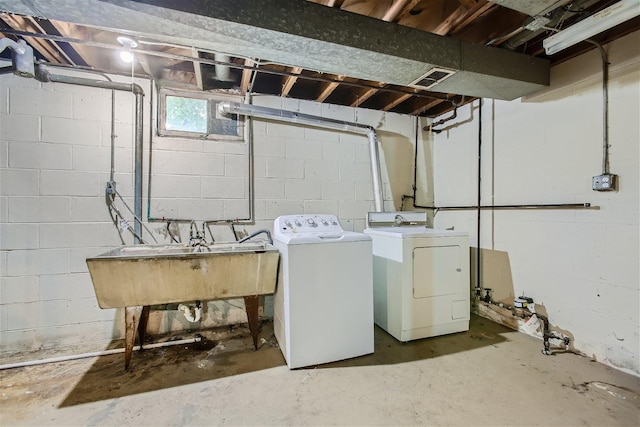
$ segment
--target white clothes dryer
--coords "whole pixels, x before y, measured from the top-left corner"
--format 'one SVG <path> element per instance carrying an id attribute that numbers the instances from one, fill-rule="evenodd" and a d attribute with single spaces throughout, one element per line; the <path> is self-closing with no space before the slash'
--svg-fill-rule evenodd
<path id="1" fill-rule="evenodd" d="M 468 233 L 450 230 L 438 230 L 426 228 L 426 212 L 387 212 L 383 213 L 368 213 L 368 227 L 364 232 L 372 237 L 374 277 L 374 322 L 401 342 L 464 331 L 469 329 L 471 291 L 469 266 L 470 262 Z"/>

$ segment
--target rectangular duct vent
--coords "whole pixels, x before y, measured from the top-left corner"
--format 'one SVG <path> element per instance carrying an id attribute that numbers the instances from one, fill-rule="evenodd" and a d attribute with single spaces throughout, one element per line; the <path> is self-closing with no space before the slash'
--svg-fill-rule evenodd
<path id="1" fill-rule="evenodd" d="M 442 68 L 434 67 L 409 85 L 417 87 L 424 89 L 428 89 L 432 87 L 445 80 L 451 76 L 456 73 L 456 71 Z"/>

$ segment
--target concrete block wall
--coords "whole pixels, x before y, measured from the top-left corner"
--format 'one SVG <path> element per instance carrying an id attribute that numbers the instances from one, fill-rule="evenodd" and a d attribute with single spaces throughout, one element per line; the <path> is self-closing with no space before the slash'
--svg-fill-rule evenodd
<path id="1" fill-rule="evenodd" d="M 104 194 L 105 184 L 109 179 L 111 132 L 111 90 L 26 80 L 12 75 L 1 75 L 0 86 L 0 358 L 21 352 L 53 349 L 62 352 L 92 351 L 104 348 L 110 341 L 124 337 L 124 310 L 103 310 L 98 307 L 85 259 L 122 244 L 108 214 Z M 273 221 L 278 215 L 296 213 L 330 213 L 338 215 L 347 230 L 363 230 L 365 214 L 373 208 L 368 148 L 366 137 L 257 119 L 253 121 L 255 193 L 255 223 L 235 227 L 243 235 L 262 228 L 271 229 Z M 144 108 L 144 218 L 146 214 L 149 151 L 153 145 L 151 216 L 195 219 L 199 228 L 203 220 L 246 218 L 249 214 L 248 144 L 244 143 L 154 137 L 149 144 L 151 121 L 149 95 L 152 86 L 146 80 L 137 80 L 146 93 Z M 411 117 L 269 97 L 254 97 L 255 104 L 369 124 L 385 132 L 383 159 L 395 142 L 405 147 L 414 141 L 414 121 Z M 126 202 L 132 207 L 133 183 L 133 95 L 116 91 L 115 150 L 115 182 Z M 246 322 L 242 300 L 205 304 L 201 327 Z M 194 328 L 171 306 L 175 310 L 153 311 L 148 329 L 152 334 Z M 411 170 L 404 175 L 405 182 L 389 182 L 388 166 L 382 163 L 386 208 L 392 208 L 399 193 L 411 191 Z M 153 236 L 160 242 L 170 242 L 165 223 L 148 223 Z M 217 241 L 234 239 L 228 226 L 211 226 Z M 188 224 L 172 224 L 172 231 L 187 242 L 189 234 Z M 86 78 L 102 78 L 96 75 L 72 73 Z M 117 81 L 130 82 L 126 77 L 110 76 Z M 123 234 L 127 244 L 133 243 L 130 235 Z"/>
<path id="2" fill-rule="evenodd" d="M 640 85 L 640 31 L 605 46 L 610 61 L 609 116 L 610 170 L 621 178 L 617 192 L 596 192 L 591 189 L 591 177 L 601 173 L 602 149 L 602 80 L 600 54 L 595 50 L 552 68 L 550 88 L 514 102 L 484 100 L 482 108 L 482 204 L 517 204 L 590 203 L 596 208 L 587 210 L 483 210 L 481 228 L 482 286 L 493 289 L 494 299 L 507 302 L 522 294 L 532 297 L 558 330 L 572 337 L 575 349 L 596 360 L 640 374 L 640 348 L 639 195 Z M 434 136 L 427 146 L 433 165 L 436 206 L 476 204 L 478 127 L 478 101 L 461 110 L 458 121 L 448 124 L 446 131 Z M 436 214 L 434 226 L 470 230 L 472 246 L 478 247 L 476 235 L 476 212 L 444 211 Z"/>
<path id="3" fill-rule="evenodd" d="M 104 204 L 104 188 L 109 176 L 111 91 L 56 84 L 43 84 L 34 80 L 5 75 L 0 78 L 0 244 L 0 350 L 2 355 L 24 350 L 53 349 L 85 343 L 89 348 L 106 343 L 123 333 L 123 322 L 115 321 L 117 310 L 101 310 L 97 304 L 84 259 L 120 244 Z M 116 164 L 125 165 L 118 173 L 119 178 L 131 176 L 131 94 L 116 93 L 117 111 L 116 122 L 120 140 L 115 150 Z M 132 194 L 124 189 L 123 194 Z"/>

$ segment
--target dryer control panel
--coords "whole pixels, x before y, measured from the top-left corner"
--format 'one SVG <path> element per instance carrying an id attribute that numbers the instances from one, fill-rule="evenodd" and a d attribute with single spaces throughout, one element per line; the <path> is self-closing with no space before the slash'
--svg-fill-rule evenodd
<path id="1" fill-rule="evenodd" d="M 399 211 L 397 212 L 369 212 L 367 215 L 367 222 L 370 227 L 379 226 L 386 226 L 425 225 L 427 224 L 427 212 L 409 211 Z"/>
<path id="2" fill-rule="evenodd" d="M 305 214 L 299 215 L 287 215 L 278 217 L 275 222 L 274 233 L 279 234 L 309 233 L 318 234 L 339 234 L 344 231 L 340 224 L 338 219 L 335 215 Z"/>

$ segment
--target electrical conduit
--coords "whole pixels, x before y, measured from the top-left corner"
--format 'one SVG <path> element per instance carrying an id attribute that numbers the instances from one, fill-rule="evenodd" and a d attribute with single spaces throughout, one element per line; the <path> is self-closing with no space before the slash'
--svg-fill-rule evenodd
<path id="1" fill-rule="evenodd" d="M 36 79 L 42 82 L 53 82 L 108 89 L 130 92 L 135 95 L 135 137 L 134 160 L 134 211 L 135 221 L 134 225 L 135 243 L 139 244 L 143 243 L 141 238 L 142 234 L 142 225 L 141 221 L 142 213 L 142 170 L 143 140 L 143 103 L 144 91 L 138 84 L 132 83 L 131 84 L 108 81 L 96 80 L 78 77 L 51 74 L 45 66 L 39 65 L 36 71 Z"/>

